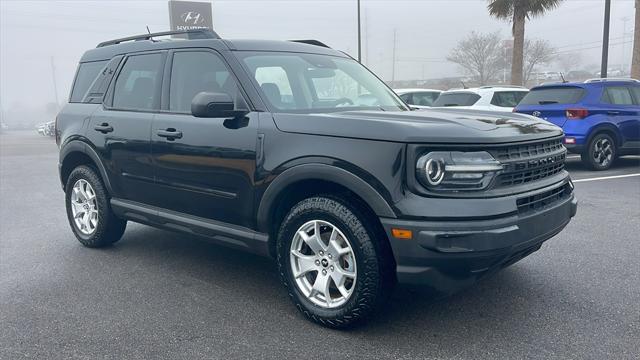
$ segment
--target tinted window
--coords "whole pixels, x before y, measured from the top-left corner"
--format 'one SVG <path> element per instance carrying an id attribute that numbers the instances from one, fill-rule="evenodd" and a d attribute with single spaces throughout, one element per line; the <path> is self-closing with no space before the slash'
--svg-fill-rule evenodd
<path id="1" fill-rule="evenodd" d="M 76 78 L 74 82 L 73 87 L 70 98 L 69 102 L 80 102 L 86 93 L 90 86 L 96 78 L 98 74 L 107 63 L 107 61 L 100 61 L 96 62 L 89 62 L 80 64 L 77 72 Z"/>
<path id="2" fill-rule="evenodd" d="M 630 87 L 630 89 L 635 98 L 635 104 L 640 105 L 640 87 L 636 86 L 632 86 L 634 87 Z"/>
<path id="3" fill-rule="evenodd" d="M 476 103 L 480 98 L 480 96 L 474 93 L 457 92 L 453 93 L 441 93 L 438 98 L 434 101 L 432 105 L 436 107 L 441 106 L 470 106 Z"/>
<path id="4" fill-rule="evenodd" d="M 632 105 L 634 104 L 632 96 L 629 88 L 621 86 L 614 87 L 606 87 L 603 96 L 602 102 L 617 105 Z"/>
<path id="5" fill-rule="evenodd" d="M 413 105 L 424 106 L 432 106 L 433 102 L 438 98 L 439 94 L 440 93 L 434 92 L 415 92 L 417 93 L 413 93 L 413 97 L 412 102 Z"/>
<path id="6" fill-rule="evenodd" d="M 161 77 L 162 54 L 157 53 L 141 55 L 130 56 L 126 61 L 115 83 L 114 90 L 113 107 L 125 109 L 150 110 L 156 108 L 158 103 L 158 86 L 160 85 Z"/>
<path id="7" fill-rule="evenodd" d="M 585 90 L 577 87 L 551 87 L 547 88 L 543 88 L 533 89 L 521 100 L 520 105 L 534 105 L 557 104 L 573 104 L 579 102 L 585 94 Z"/>
<path id="8" fill-rule="evenodd" d="M 170 86 L 169 105 L 169 110 L 179 112 L 190 112 L 192 100 L 198 93 L 203 92 L 226 93 L 235 99 L 237 92 L 237 88 L 235 80 L 231 75 L 222 59 L 216 54 L 208 52 L 176 52 L 173 57 Z"/>
<path id="9" fill-rule="evenodd" d="M 517 106 L 519 102 L 520 102 L 527 93 L 528 92 L 522 91 L 501 91 L 499 92 L 495 92 L 492 98 L 491 103 L 493 105 L 501 107 L 513 107 Z"/>

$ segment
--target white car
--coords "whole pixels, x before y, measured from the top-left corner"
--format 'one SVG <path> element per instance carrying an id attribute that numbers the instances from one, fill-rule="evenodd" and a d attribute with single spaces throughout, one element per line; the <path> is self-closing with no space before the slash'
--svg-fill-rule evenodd
<path id="1" fill-rule="evenodd" d="M 433 102 L 437 99 L 439 95 L 442 91 L 433 89 L 412 88 L 408 89 L 394 89 L 394 92 L 407 104 L 417 108 L 427 108 L 432 106 Z"/>
<path id="2" fill-rule="evenodd" d="M 515 106 L 519 103 L 529 90 L 523 87 L 511 86 L 484 86 L 475 88 L 449 90 L 441 93 L 437 100 L 433 103 L 432 107 L 451 107 L 496 111 L 507 112 L 511 112 Z"/>

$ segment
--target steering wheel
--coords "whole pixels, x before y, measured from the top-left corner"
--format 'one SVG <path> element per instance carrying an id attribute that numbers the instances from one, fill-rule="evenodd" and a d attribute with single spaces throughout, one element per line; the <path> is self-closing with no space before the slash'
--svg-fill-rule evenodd
<path id="1" fill-rule="evenodd" d="M 345 104 L 350 105 L 354 105 L 354 103 L 351 99 L 344 97 L 342 98 L 340 98 L 334 101 L 334 106 L 338 107 L 340 105 Z"/>

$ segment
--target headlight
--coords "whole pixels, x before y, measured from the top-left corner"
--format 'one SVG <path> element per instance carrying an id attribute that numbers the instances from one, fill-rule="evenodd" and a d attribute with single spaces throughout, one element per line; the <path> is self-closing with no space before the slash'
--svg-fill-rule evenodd
<path id="1" fill-rule="evenodd" d="M 503 169 L 503 166 L 488 153 L 483 151 L 477 152 L 443 152 L 440 151 L 428 153 L 420 157 L 416 164 L 416 174 L 419 181 L 430 190 L 439 191 L 456 191 L 479 190 L 485 189 L 490 183 L 497 172 Z"/>

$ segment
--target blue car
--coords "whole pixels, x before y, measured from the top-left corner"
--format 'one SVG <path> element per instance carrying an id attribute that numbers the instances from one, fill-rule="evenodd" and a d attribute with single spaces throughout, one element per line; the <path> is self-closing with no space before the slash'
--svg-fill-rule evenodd
<path id="1" fill-rule="evenodd" d="M 532 88 L 513 111 L 528 114 L 541 118 L 561 127 L 565 132 L 564 144 L 568 151 L 579 154 L 583 162 L 592 170 L 604 170 L 609 168 L 618 155 L 640 154 L 640 81 L 632 79 L 595 79 L 582 82 L 547 84 Z"/>

